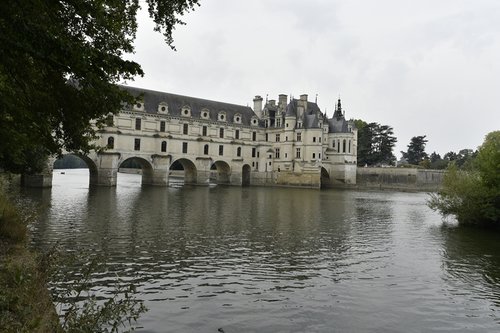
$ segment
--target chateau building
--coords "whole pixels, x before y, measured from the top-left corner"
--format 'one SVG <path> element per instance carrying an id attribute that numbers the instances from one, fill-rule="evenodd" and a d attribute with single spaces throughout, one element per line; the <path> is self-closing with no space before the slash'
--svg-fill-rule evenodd
<path id="1" fill-rule="evenodd" d="M 351 184 L 356 183 L 357 131 L 353 123 L 346 120 L 339 98 L 332 118 L 328 118 L 315 102 L 308 101 L 308 95 L 301 95 L 299 99 L 288 99 L 288 95 L 279 95 L 278 100 L 264 100 L 259 96 L 255 96 L 253 107 L 244 106 L 130 87 L 122 87 L 138 98 L 135 105 L 127 105 L 110 119 L 107 127 L 100 130 L 99 145 L 108 147 L 104 153 L 108 158 L 107 162 L 95 161 L 97 170 L 93 178 L 91 166 L 91 182 L 111 185 L 116 184 L 116 169 L 127 159 L 133 158 L 140 162 L 143 168 L 143 183 L 162 185 L 168 184 L 168 177 L 174 164 L 181 165 L 185 171 L 185 183 L 208 184 L 215 173 L 216 182 L 237 185 L 280 185 L 314 187 L 329 187 L 338 184 Z"/>

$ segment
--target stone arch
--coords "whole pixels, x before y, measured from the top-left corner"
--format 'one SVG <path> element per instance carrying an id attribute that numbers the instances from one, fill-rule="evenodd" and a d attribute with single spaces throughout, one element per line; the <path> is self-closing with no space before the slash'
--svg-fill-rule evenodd
<path id="1" fill-rule="evenodd" d="M 174 172 L 182 170 L 184 171 L 183 174 L 184 184 L 195 184 L 197 181 L 197 169 L 195 164 L 190 160 L 186 158 L 181 158 L 172 162 L 169 168 L 169 178 L 175 177 Z"/>
<path id="2" fill-rule="evenodd" d="M 97 185 L 98 183 L 98 169 L 95 161 L 88 156 L 73 153 L 69 153 L 67 154 L 63 154 L 63 158 L 67 156 L 73 156 L 78 158 L 78 159 L 83 161 L 86 166 L 89 170 L 89 184 L 92 185 Z M 53 161 L 52 169 L 56 163 L 56 161 L 57 161 L 61 160 L 59 159 Z"/>
<path id="3" fill-rule="evenodd" d="M 139 165 L 141 169 L 142 177 L 141 181 L 142 185 L 152 185 L 153 183 L 153 167 L 150 161 L 147 160 L 141 157 L 133 156 L 125 158 L 123 160 L 119 161 L 118 168 L 120 168 L 123 164 L 127 162 L 131 162 L 135 163 Z"/>
<path id="4" fill-rule="evenodd" d="M 331 184 L 330 176 L 327 170 L 323 167 L 321 167 L 320 174 L 320 187 L 322 188 L 329 187 Z"/>
<path id="5" fill-rule="evenodd" d="M 251 172 L 251 168 L 250 165 L 246 164 L 242 166 L 242 186 L 250 186 L 250 182 L 251 176 L 250 177 Z"/>
<path id="6" fill-rule="evenodd" d="M 231 169 L 228 163 L 220 160 L 212 163 L 210 170 L 213 171 L 211 172 L 215 171 L 215 179 L 216 183 L 221 184 L 229 184 L 230 182 Z"/>

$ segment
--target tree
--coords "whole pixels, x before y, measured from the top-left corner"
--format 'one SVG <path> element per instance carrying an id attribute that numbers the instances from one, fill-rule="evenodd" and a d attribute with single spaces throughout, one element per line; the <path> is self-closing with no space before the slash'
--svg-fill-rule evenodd
<path id="1" fill-rule="evenodd" d="M 448 168 L 444 178 L 442 189 L 437 194 L 433 194 L 428 203 L 431 208 L 438 211 L 444 215 L 455 215 L 459 223 L 468 224 L 478 224 L 498 227 L 500 224 L 500 131 L 496 131 L 488 134 L 478 152 L 477 156 L 470 169 L 459 170 L 454 163 Z"/>
<path id="2" fill-rule="evenodd" d="M 396 137 L 394 137 L 393 128 L 389 126 L 376 123 L 367 123 L 362 120 L 354 120 L 355 124 L 358 129 L 358 146 L 357 151 L 358 165 L 362 166 L 367 165 L 393 165 L 396 159 L 392 151 L 397 141 Z"/>
<path id="3" fill-rule="evenodd" d="M 425 136 L 420 136 L 412 137 L 409 145 L 407 146 L 408 148 L 407 152 L 401 151 L 403 158 L 407 160 L 409 164 L 417 165 L 424 160 L 429 157 L 425 151 L 425 146 L 428 141 Z"/>
<path id="4" fill-rule="evenodd" d="M 15 172 L 38 172 L 41 166 L 40 157 L 59 153 L 63 150 L 84 154 L 95 147 L 91 143 L 96 134 L 91 121 L 99 127 L 107 115 L 118 111 L 122 102 L 132 103 L 134 99 L 116 84 L 143 74 L 140 65 L 123 57 L 135 51 L 133 44 L 137 28 L 136 14 L 140 7 L 139 0 L 37 0 L 21 1 L 0 1 L 0 103 L 0 168 Z M 194 9 L 200 0 L 146 0 L 149 14 L 156 24 L 155 30 L 163 33 L 167 44 L 173 48 L 172 32 L 176 24 L 184 24 L 178 17 Z"/>

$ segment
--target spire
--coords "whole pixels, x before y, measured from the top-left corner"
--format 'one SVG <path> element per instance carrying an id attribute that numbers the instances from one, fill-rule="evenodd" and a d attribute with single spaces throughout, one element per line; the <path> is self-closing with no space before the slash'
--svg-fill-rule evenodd
<path id="1" fill-rule="evenodd" d="M 335 117 L 339 118 L 343 116 L 343 114 L 342 109 L 340 95 L 337 103 L 335 107 L 334 117 Z"/>
<path id="2" fill-rule="evenodd" d="M 317 104 L 318 96 L 318 94 L 316 94 L 315 99 L 315 104 Z"/>

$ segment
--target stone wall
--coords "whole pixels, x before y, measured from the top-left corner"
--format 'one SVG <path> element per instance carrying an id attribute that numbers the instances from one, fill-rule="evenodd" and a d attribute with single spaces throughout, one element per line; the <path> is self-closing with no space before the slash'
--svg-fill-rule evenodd
<path id="1" fill-rule="evenodd" d="M 361 167 L 357 169 L 356 186 L 357 188 L 406 190 L 413 191 L 437 191 L 441 185 L 445 171 L 443 170 L 428 170 L 412 168 L 363 168 Z"/>

